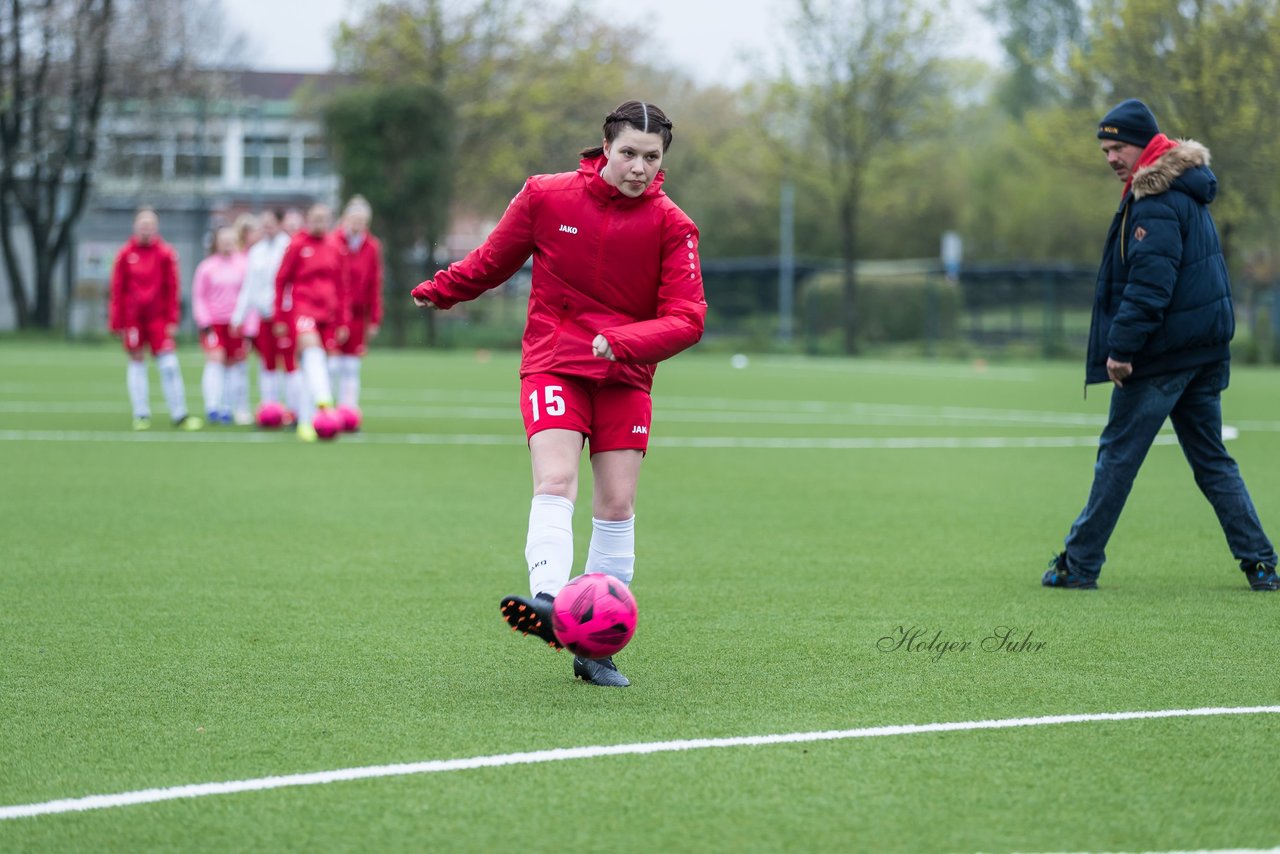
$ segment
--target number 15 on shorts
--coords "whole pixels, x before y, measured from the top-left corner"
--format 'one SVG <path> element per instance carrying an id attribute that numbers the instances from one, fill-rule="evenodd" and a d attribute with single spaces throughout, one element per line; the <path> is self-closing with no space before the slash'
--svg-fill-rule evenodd
<path id="1" fill-rule="evenodd" d="M 529 375 L 522 379 L 521 405 L 522 416 L 527 435 L 546 429 L 566 429 L 586 434 L 590 433 L 591 400 L 578 385 L 553 375 Z"/>
<path id="2" fill-rule="evenodd" d="M 532 421 L 536 423 L 542 416 L 557 417 L 564 415 L 566 411 L 565 401 L 563 395 L 564 387 L 559 385 L 546 385 L 539 389 L 535 389 L 528 395 L 531 407 Z"/>

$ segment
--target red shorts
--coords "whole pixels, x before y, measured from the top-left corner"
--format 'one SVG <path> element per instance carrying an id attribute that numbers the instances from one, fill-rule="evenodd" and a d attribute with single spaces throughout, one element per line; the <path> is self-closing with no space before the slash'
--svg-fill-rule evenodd
<path id="1" fill-rule="evenodd" d="M 528 437 L 546 429 L 567 429 L 587 436 L 592 454 L 616 450 L 647 450 L 652 417 L 652 399 L 648 392 L 630 385 L 606 384 L 548 373 L 523 376 L 521 384 L 521 410 Z"/>
<path id="2" fill-rule="evenodd" d="M 367 332 L 369 324 L 367 318 L 359 317 L 352 319 L 348 326 L 348 337 L 342 344 L 338 345 L 336 351 L 344 355 L 363 356 L 367 353 Z"/>
<path id="3" fill-rule="evenodd" d="M 295 323 L 291 317 L 278 320 L 273 320 L 269 325 L 274 341 L 274 347 L 278 360 L 275 364 L 282 367 L 287 372 L 297 371 L 296 353 L 297 355 Z M 276 334 L 276 324 L 283 324 L 286 328 L 283 335 Z"/>
<path id="4" fill-rule="evenodd" d="M 257 334 L 252 337 L 253 348 L 259 356 L 264 370 L 277 370 L 280 351 L 270 322 L 264 322 L 259 327 Z"/>
<path id="5" fill-rule="evenodd" d="M 218 350 L 222 350 L 228 362 L 237 362 L 243 360 L 247 354 L 247 348 L 245 339 L 231 334 L 229 324 L 212 324 L 205 329 L 201 336 L 201 344 L 206 353 Z"/>
<path id="6" fill-rule="evenodd" d="M 327 321 L 320 321 L 305 315 L 299 315 L 294 318 L 293 325 L 295 346 L 298 339 L 306 333 L 316 333 L 320 339 L 321 345 L 326 351 L 335 351 L 337 347 L 337 334 L 338 324 Z"/>
<path id="7" fill-rule="evenodd" d="M 153 356 L 176 349 L 176 344 L 168 330 L 169 325 L 165 320 L 146 319 L 135 325 L 127 327 L 121 331 L 121 339 L 125 350 L 131 354 L 136 354 L 145 346 L 149 347 Z"/>

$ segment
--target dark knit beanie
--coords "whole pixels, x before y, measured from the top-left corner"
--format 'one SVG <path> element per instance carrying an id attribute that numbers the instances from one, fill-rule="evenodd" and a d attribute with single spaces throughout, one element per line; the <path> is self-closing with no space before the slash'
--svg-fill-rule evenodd
<path id="1" fill-rule="evenodd" d="M 1098 139 L 1112 139 L 1145 148 L 1152 138 L 1160 132 L 1154 116 L 1144 103 L 1136 99 L 1129 99 L 1121 103 L 1108 112 L 1099 125 L 1097 135 Z"/>

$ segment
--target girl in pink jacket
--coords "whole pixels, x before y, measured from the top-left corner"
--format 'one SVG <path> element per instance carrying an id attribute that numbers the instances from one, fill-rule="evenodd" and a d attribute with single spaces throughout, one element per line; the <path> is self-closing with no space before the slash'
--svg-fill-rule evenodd
<path id="1" fill-rule="evenodd" d="M 532 459 L 533 495 L 526 546 L 531 597 L 507 596 L 500 602 L 505 619 L 514 628 L 559 648 L 550 620 L 552 600 L 569 579 L 573 561 L 572 515 L 577 495 L 579 461 L 584 444 L 589 444 L 594 485 L 592 501 L 593 529 L 584 571 L 610 574 L 629 586 L 634 572 L 634 510 L 640 466 L 648 447 L 652 410 L 650 390 L 657 363 L 695 344 L 703 333 L 706 308 L 698 255 L 698 228 L 663 191 L 662 161 L 672 141 L 672 124 L 658 107 L 641 101 L 626 101 L 604 119 L 602 146 L 585 150 L 577 171 L 530 177 L 482 246 L 412 291 L 418 305 L 443 310 L 503 283 L 533 257 L 532 281 L 521 368 L 521 405 Z M 623 687 L 630 683 L 609 660 L 574 658 L 574 675 L 596 685 Z"/>
<path id="2" fill-rule="evenodd" d="M 206 359 L 202 382 L 202 390 L 209 423 L 232 423 L 232 417 L 227 400 L 232 398 L 226 392 L 228 369 L 243 360 L 247 353 L 246 340 L 231 333 L 231 320 L 247 269 L 246 255 L 239 250 L 235 229 L 221 227 L 214 236 L 214 253 L 203 260 L 196 268 L 192 286 L 193 313 Z"/>

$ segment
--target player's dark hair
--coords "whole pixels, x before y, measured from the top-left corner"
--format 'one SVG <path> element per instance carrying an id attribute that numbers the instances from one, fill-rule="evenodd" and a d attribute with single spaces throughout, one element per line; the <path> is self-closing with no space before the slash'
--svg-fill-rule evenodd
<path id="1" fill-rule="evenodd" d="M 664 152 L 670 147 L 672 140 L 672 132 L 673 124 L 661 109 L 655 105 L 636 100 L 629 100 L 620 105 L 605 118 L 603 125 L 603 139 L 611 144 L 625 128 L 631 127 L 644 133 L 655 133 L 661 136 Z M 604 150 L 601 145 L 581 150 L 581 157 L 589 159 L 600 156 Z"/>

